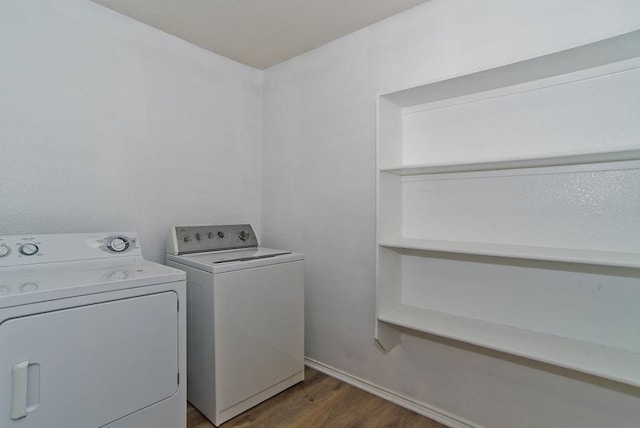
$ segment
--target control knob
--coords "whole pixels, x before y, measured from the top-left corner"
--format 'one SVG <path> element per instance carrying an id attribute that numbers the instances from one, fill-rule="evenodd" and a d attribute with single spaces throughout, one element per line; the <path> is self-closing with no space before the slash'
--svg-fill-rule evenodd
<path id="1" fill-rule="evenodd" d="M 247 231 L 241 230 L 243 231 L 240 231 L 238 236 L 242 241 L 246 241 L 249 237 L 249 233 L 245 232 Z"/>
<path id="2" fill-rule="evenodd" d="M 11 251 L 9 247 L 5 244 L 1 244 L 3 245 L 0 245 L 0 257 L 4 257 L 8 255 Z"/>
<path id="3" fill-rule="evenodd" d="M 38 252 L 39 248 L 36 244 L 27 243 L 29 244 L 24 244 L 20 246 L 19 251 L 22 254 L 26 256 L 30 256 L 34 255 Z"/>
<path id="4" fill-rule="evenodd" d="M 125 238 L 117 237 L 112 239 L 111 240 L 107 245 L 107 246 L 111 251 L 118 252 L 122 252 L 128 249 L 129 245 L 128 241 Z"/>

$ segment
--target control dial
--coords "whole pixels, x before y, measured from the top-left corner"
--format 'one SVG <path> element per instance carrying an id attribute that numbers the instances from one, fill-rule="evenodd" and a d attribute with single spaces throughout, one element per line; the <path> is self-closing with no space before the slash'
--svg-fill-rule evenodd
<path id="1" fill-rule="evenodd" d="M 1 246 L 0 244 L 0 257 L 4 257 L 10 254 L 11 250 L 10 249 L 6 244 L 2 244 Z"/>
<path id="2" fill-rule="evenodd" d="M 240 231 L 238 236 L 242 241 L 246 241 L 249 237 L 249 233 L 245 232 L 247 231 L 241 230 L 243 231 Z"/>
<path id="3" fill-rule="evenodd" d="M 36 244 L 35 244 L 27 243 L 29 244 L 24 244 L 19 247 L 19 252 L 24 255 L 26 256 L 30 256 L 34 255 L 38 252 L 39 248 Z"/>
<path id="4" fill-rule="evenodd" d="M 127 250 L 129 246 L 129 242 L 124 238 L 120 237 L 116 237 L 111 239 L 109 243 L 107 245 L 108 249 L 114 252 L 122 252 Z"/>

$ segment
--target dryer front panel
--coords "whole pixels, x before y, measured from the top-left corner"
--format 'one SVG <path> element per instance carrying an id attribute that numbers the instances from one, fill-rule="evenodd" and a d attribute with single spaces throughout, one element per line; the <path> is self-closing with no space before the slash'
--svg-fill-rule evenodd
<path id="1" fill-rule="evenodd" d="M 178 388 L 178 297 L 174 291 L 159 293 L 23 316 L 1 321 L 0 329 L 0 427 L 36 428 L 100 427 L 174 395 Z"/>

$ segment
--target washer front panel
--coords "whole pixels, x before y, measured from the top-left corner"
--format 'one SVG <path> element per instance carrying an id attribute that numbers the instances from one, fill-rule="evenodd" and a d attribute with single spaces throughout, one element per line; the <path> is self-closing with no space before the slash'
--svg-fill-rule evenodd
<path id="1" fill-rule="evenodd" d="M 189 325 L 188 336 L 188 400 L 214 424 L 218 425 L 304 379 L 304 263 L 302 254 L 297 254 L 298 260 L 287 262 L 272 262 L 288 255 L 246 262 L 223 263 L 217 266 L 239 265 L 244 267 L 221 273 L 212 273 L 183 263 L 191 256 L 167 256 L 167 265 L 187 271 L 187 292 Z M 252 264 L 271 260 L 270 264 L 256 267 Z"/>

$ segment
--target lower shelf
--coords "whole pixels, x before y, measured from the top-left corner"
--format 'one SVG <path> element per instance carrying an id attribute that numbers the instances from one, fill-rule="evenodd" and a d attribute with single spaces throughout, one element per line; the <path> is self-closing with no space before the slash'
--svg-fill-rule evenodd
<path id="1" fill-rule="evenodd" d="M 398 305 L 392 309 L 379 314 L 377 320 L 393 325 L 452 339 L 490 349 L 601 377 L 640 388 L 640 354 L 561 337 L 448 314 L 432 310 L 404 305 Z"/>

